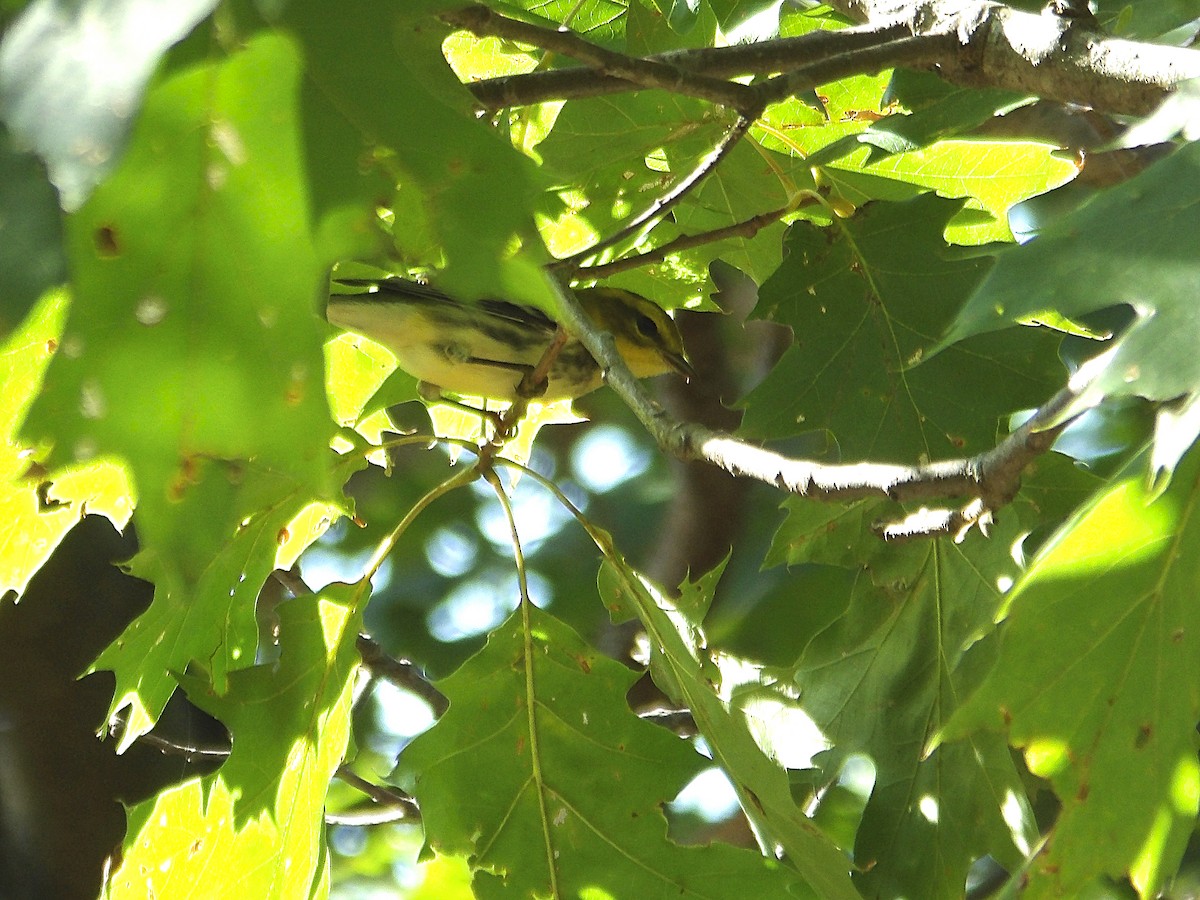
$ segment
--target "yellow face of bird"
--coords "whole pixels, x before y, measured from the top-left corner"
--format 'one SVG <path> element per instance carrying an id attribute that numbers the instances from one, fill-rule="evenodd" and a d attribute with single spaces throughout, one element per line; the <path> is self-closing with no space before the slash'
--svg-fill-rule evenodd
<path id="1" fill-rule="evenodd" d="M 690 378 L 696 374 L 685 356 L 682 338 L 675 322 L 665 311 L 644 297 L 622 289 L 606 287 L 594 287 L 575 291 L 581 306 L 597 326 L 613 335 L 618 350 L 636 378 L 644 378 L 673 371 Z"/>

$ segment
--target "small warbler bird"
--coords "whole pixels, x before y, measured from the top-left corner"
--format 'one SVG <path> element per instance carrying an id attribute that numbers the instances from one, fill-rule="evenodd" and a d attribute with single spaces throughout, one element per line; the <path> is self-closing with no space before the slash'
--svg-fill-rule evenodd
<path id="1" fill-rule="evenodd" d="M 395 354 L 399 367 L 420 380 L 420 395 L 433 400 L 445 392 L 503 401 L 515 401 L 522 377 L 534 371 L 555 336 L 558 325 L 540 309 L 498 300 L 461 303 L 429 285 L 394 277 L 377 281 L 345 280 L 338 284 L 369 289 L 361 293 L 331 295 L 327 311 L 328 321 L 378 342 Z M 635 376 L 642 378 L 674 371 L 691 378 L 695 373 L 685 356 L 681 336 L 673 320 L 658 306 L 633 292 L 607 287 L 595 287 L 575 292 L 581 305 L 595 325 L 613 335 L 617 349 Z M 579 341 L 569 338 L 549 368 L 546 385 L 537 399 L 549 401 L 580 397 L 602 385 L 601 367 Z"/>

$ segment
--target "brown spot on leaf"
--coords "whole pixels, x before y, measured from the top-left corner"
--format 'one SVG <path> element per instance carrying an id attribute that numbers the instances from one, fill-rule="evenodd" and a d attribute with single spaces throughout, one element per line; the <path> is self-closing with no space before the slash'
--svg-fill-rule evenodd
<path id="1" fill-rule="evenodd" d="M 94 241 L 98 252 L 101 256 L 111 258 L 120 254 L 120 246 L 116 228 L 111 225 L 105 225 L 96 229 L 94 236 Z"/>
<path id="2" fill-rule="evenodd" d="M 174 478 L 168 486 L 167 490 L 168 498 L 173 501 L 181 501 L 190 487 L 196 484 L 201 480 L 202 472 L 202 458 L 194 455 L 190 455 L 181 458 L 178 469 Z"/>

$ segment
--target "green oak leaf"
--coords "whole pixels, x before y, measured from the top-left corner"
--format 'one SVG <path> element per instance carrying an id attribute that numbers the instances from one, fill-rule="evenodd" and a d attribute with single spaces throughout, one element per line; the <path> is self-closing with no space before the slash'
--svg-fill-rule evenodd
<path id="1" fill-rule="evenodd" d="M 486 646 L 438 686 L 450 700 L 449 712 L 401 753 L 396 775 L 420 802 L 428 843 L 441 853 L 471 856 L 477 896 L 670 896 L 688 897 L 787 896 L 796 877 L 785 865 L 726 845 L 682 848 L 668 840 L 661 808 L 699 771 L 705 761 L 671 733 L 642 721 L 630 711 L 624 697 L 638 675 L 593 651 L 565 625 L 534 607 L 522 607 L 490 635 Z"/>
<path id="2" fill-rule="evenodd" d="M 138 537 L 142 549 L 133 570 L 157 583 L 155 603 L 96 664 L 119 669 L 115 709 L 128 705 L 135 713 L 125 741 L 148 728 L 172 690 L 168 670 L 183 671 L 194 658 L 205 663 L 220 687 L 228 670 L 252 663 L 257 637 L 253 614 L 254 595 L 270 570 L 277 531 L 312 498 L 332 495 L 330 440 L 334 430 L 323 391 L 322 327 L 311 304 L 325 280 L 308 234 L 296 105 L 300 60 L 294 45 L 278 35 L 262 34 L 232 54 L 180 68 L 151 89 L 122 164 L 68 223 L 75 295 L 61 341 L 25 430 L 55 441 L 55 457 L 82 461 L 115 454 L 127 460 L 138 494 Z"/>
<path id="3" fill-rule="evenodd" d="M 421 221 L 414 254 L 423 259 L 437 250 L 446 256 L 440 283 L 465 297 L 484 296 L 495 286 L 497 261 L 507 256 L 514 237 L 530 229 L 532 207 L 546 180 L 532 162 L 476 117 L 471 96 L 445 61 L 440 48 L 445 28 L 426 19 L 398 23 L 404 5 L 356 0 L 341 5 L 336 16 L 320 0 L 295 0 L 286 9 L 284 24 L 294 29 L 308 59 L 306 102 L 322 119 L 314 134 L 332 133 L 339 143 L 327 149 L 343 168 L 343 176 L 329 186 L 332 204 L 338 185 L 354 183 L 351 168 L 364 162 L 375 172 L 370 183 L 401 184 L 404 201 L 396 222 Z M 398 229 L 397 244 L 403 255 L 412 234 Z M 418 205 L 419 215 L 406 207 Z"/>
<path id="4" fill-rule="evenodd" d="M 1194 301 L 1194 288 L 1200 273 L 1200 262 L 1192 239 L 1200 227 L 1200 143 L 1190 144 L 1126 182 L 1102 192 L 1074 212 L 1052 223 L 1032 242 L 1005 252 L 948 330 L 945 345 L 1018 322 L 1033 321 L 1049 314 L 1074 319 L 1123 303 L 1134 308 L 1138 318 L 1090 369 L 1091 375 L 1076 406 L 1082 409 L 1108 396 L 1139 396 L 1154 400 L 1168 400 L 1200 391 L 1200 310 Z"/>
<path id="5" fill-rule="evenodd" d="M 901 544 L 884 544 L 870 530 L 874 521 L 898 519 L 905 513 L 899 504 L 867 500 L 837 508 L 794 497 L 783 505 L 789 514 L 775 537 L 766 564 L 802 565 L 792 598 L 791 641 L 802 648 L 791 670 L 800 692 L 800 704 L 825 733 L 833 748 L 816 759 L 828 778 L 836 777 L 852 756 L 866 755 L 875 767 L 875 783 L 856 835 L 855 862 L 865 870 L 855 877 L 867 896 L 960 897 L 971 862 L 987 853 L 1012 870 L 1036 842 L 1037 834 L 1024 790 L 1005 745 L 978 733 L 969 745 L 936 746 L 938 730 L 982 680 L 995 658 L 994 619 L 1005 601 L 1000 589 L 1020 574 L 1012 547 L 1033 530 L 1056 524 L 1090 496 L 1099 480 L 1075 469 L 1067 458 L 1053 454 L 1036 461 L 1017 500 L 1003 512 L 987 537 L 973 532 L 960 543 L 949 539 Z"/>
<path id="6" fill-rule="evenodd" d="M 499 12 L 554 28 L 566 26 L 592 43 L 618 50 L 624 49 L 628 3 L 615 0 L 596 0 L 583 4 L 573 0 L 499 0 L 494 6 Z M 573 60 L 553 54 L 548 54 L 551 64 L 562 66 L 577 65 Z"/>
<path id="7" fill-rule="evenodd" d="M 1200 495 L 1200 453 L 1194 447 L 1184 458 L 1169 487 L 1157 497 L 1139 464 L 1098 494 L 1046 544 L 1011 594 L 995 668 L 945 728 L 945 740 L 979 739 L 985 729 L 1005 730 L 1011 743 L 1023 750 L 1030 770 L 1050 780 L 1063 805 L 1044 851 L 1033 861 L 1026 897 L 1071 896 L 1098 874 L 1129 875 L 1143 896 L 1156 896 L 1164 878 L 1175 871 L 1195 823 L 1200 797 L 1200 769 L 1196 757 L 1196 724 L 1200 714 L 1195 586 L 1199 577 L 1197 499 Z"/>
<path id="8" fill-rule="evenodd" d="M 121 865 L 109 879 L 109 900 L 146 896 L 226 898 L 249 897 L 279 900 L 327 895 L 329 874 L 325 843 L 324 804 L 330 780 L 342 761 L 348 745 L 355 673 L 359 662 L 356 646 L 365 596 L 357 585 L 333 585 L 319 593 L 285 601 L 278 608 L 282 654 L 277 664 L 259 666 L 234 673 L 226 696 L 215 696 L 203 680 L 186 675 L 182 680 L 191 700 L 227 724 L 233 739 L 231 755 L 216 773 L 169 789 L 129 810 L 129 834 Z"/>
<path id="9" fill-rule="evenodd" d="M 648 91 L 567 102 L 548 137 L 536 148 L 549 170 L 571 188 L 566 200 L 574 215 L 586 224 L 592 235 L 604 236 L 614 233 L 673 183 L 690 172 L 713 147 L 733 121 L 732 115 L 715 113 L 704 103 L 684 97 L 664 96 Z M 548 241 L 553 252 L 560 257 L 584 248 L 566 243 L 565 233 L 558 245 Z M 585 246 L 593 241 L 577 235 L 573 240 Z"/>
<path id="10" fill-rule="evenodd" d="M 1033 96 L 994 89 L 968 89 L 947 83 L 933 73 L 899 68 L 894 74 L 887 93 L 909 110 L 908 114 L 891 115 L 874 124 L 860 136 L 860 140 L 888 153 L 904 152 L 926 146 L 938 140 L 964 133 L 993 118 L 1034 102 Z"/>
<path id="11" fill-rule="evenodd" d="M 967 650 L 990 631 L 1000 597 L 996 581 L 1015 570 L 1008 549 L 1021 529 L 1016 519 L 1005 523 L 987 539 L 972 533 L 962 545 L 946 539 L 895 546 L 878 541 L 865 527 L 879 513 L 878 504 L 858 504 L 852 513 L 806 526 L 792 520 L 805 511 L 797 504 L 780 534 L 807 527 L 814 540 L 793 540 L 791 549 L 803 558 L 842 563 L 845 548 L 859 546 L 856 556 L 868 558 L 849 588 L 849 606 L 833 621 L 818 621 L 792 671 L 802 705 L 833 746 L 816 760 L 829 780 L 835 778 L 852 755 L 867 755 L 875 768 L 875 781 L 855 841 L 856 882 L 866 896 L 961 897 L 971 863 L 986 853 L 1007 865 L 1016 865 L 1036 838 L 1032 815 L 1005 743 L 985 735 L 962 747 L 927 749 L 938 728 L 979 680 L 979 664 L 968 664 Z M 1012 810 L 1021 813 L 1011 824 Z"/>
<path id="12" fill-rule="evenodd" d="M 121 530 L 129 521 L 134 501 L 126 468 L 114 459 L 98 459 L 49 471 L 40 468 L 39 454 L 19 440 L 18 433 L 27 412 L 41 386 L 44 374 L 59 340 L 68 303 L 64 292 L 54 290 L 44 295 L 22 323 L 0 345 L 0 518 L 7 524 L 0 539 L 0 595 L 20 599 L 30 579 L 49 558 L 67 532 L 86 513 L 104 514 Z"/>
<path id="13" fill-rule="evenodd" d="M 960 203 L 924 194 L 905 203 L 873 203 L 827 230 L 799 221 L 790 228 L 784 263 L 761 291 L 757 315 L 791 326 L 795 342 L 763 383 L 742 402 L 747 409 L 741 432 L 751 437 L 772 438 L 823 428 L 833 433 L 844 460 L 907 461 L 971 455 L 993 445 L 1003 415 L 1039 404 L 1061 382 L 1062 370 L 1054 351 L 1057 341 L 1051 334 L 1018 329 L 986 340 L 975 339 L 925 360 L 949 321 L 988 268 L 986 259 L 952 257 L 942 235 Z"/>
<path id="14" fill-rule="evenodd" d="M 707 648 L 700 622 L 651 587 L 620 559 L 610 558 L 602 568 L 599 581 L 602 600 L 609 609 L 620 615 L 635 613 L 641 621 L 655 651 L 651 670 L 659 687 L 688 708 L 711 751 L 714 762 L 721 766 L 735 787 L 744 810 L 764 843 L 782 848 L 790 864 L 802 875 L 811 890 L 826 900 L 859 898 L 848 876 L 849 860 L 804 814 L 793 799 L 786 770 L 760 747 L 750 730 L 744 710 L 724 700 L 717 690 L 722 675 L 718 662 Z M 698 595 L 712 593 L 716 579 L 707 576 L 686 587 L 685 607 L 699 614 L 709 603 Z"/>
<path id="15" fill-rule="evenodd" d="M 1127 0 L 1096 0 L 1096 16 L 1105 32 L 1120 37 L 1133 40 L 1154 40 L 1176 29 L 1185 28 L 1196 19 L 1197 11 L 1194 0 L 1162 0 L 1134 2 Z"/>
<path id="16" fill-rule="evenodd" d="M 88 671 L 112 670 L 117 680 L 110 713 L 125 711 L 120 747 L 124 747 L 152 727 L 175 688 L 175 675 L 198 661 L 217 692 L 225 691 L 231 673 L 253 664 L 260 633 L 255 613 L 257 595 L 276 564 L 276 549 L 288 539 L 288 526 L 313 498 L 307 487 L 284 476 L 246 464 L 203 462 L 196 465 L 175 508 L 180 521 L 194 528 L 185 557 L 169 554 L 148 541 L 129 564 L 130 572 L 155 584 L 153 602 L 95 661 Z M 234 528 L 227 523 L 227 515 L 241 524 Z"/>
<path id="17" fill-rule="evenodd" d="M 1076 161 L 1056 156 L 1057 146 L 1030 141 L 942 140 L 923 148 L 887 157 L 862 168 L 869 173 L 935 190 L 941 196 L 971 198 L 964 210 L 947 224 L 947 239 L 953 243 L 974 245 L 1014 239 L 1006 220 L 1008 211 L 1018 203 L 1061 186 L 1076 177 L 1080 169 Z M 987 214 L 979 223 L 979 209 Z"/>

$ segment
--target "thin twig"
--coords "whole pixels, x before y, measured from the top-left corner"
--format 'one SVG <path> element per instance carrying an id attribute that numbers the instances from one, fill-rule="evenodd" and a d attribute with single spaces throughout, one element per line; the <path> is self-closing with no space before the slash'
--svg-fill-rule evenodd
<path id="1" fill-rule="evenodd" d="M 381 824 L 398 821 L 420 822 L 421 815 L 419 807 L 414 799 L 406 793 L 395 788 L 380 786 L 361 777 L 344 765 L 335 772 L 335 777 L 361 792 L 372 800 L 374 805 L 366 809 L 335 813 L 326 813 L 325 819 L 328 824 L 359 825 Z"/>
<path id="2" fill-rule="evenodd" d="M 376 785 L 362 778 L 343 765 L 335 773 L 335 777 L 360 791 L 377 804 L 369 810 L 352 813 L 327 813 L 325 819 L 328 824 L 350 824 L 361 825 L 402 820 L 419 822 L 420 816 L 419 808 L 413 798 L 398 789 Z M 138 736 L 137 742 L 156 748 L 165 755 L 179 756 L 189 763 L 199 760 L 224 761 L 231 755 L 230 746 L 200 745 L 174 740 L 149 732 Z"/>
<path id="3" fill-rule="evenodd" d="M 753 237 L 761 230 L 804 205 L 800 203 L 763 213 L 731 225 L 691 235 L 683 235 L 657 248 L 635 256 L 618 259 L 608 263 L 580 268 L 577 273 L 580 278 L 591 279 L 607 278 L 619 273 L 663 261 L 670 255 L 730 238 L 740 237 L 748 239 Z"/>
<path id="4" fill-rule="evenodd" d="M 548 269 L 555 272 L 572 274 L 578 271 L 582 262 L 628 239 L 675 206 L 732 151 L 733 147 L 745 136 L 761 109 L 752 115 L 742 114 L 717 145 L 690 173 L 679 181 L 665 194 L 656 199 L 654 203 L 617 232 L 586 249 L 549 265 Z"/>
<path id="5" fill-rule="evenodd" d="M 358 634 L 357 647 L 364 665 L 372 674 L 397 686 L 419 697 L 429 705 L 436 716 L 441 716 L 449 707 L 449 701 L 436 687 L 425 678 L 416 665 L 409 661 L 398 659 L 388 654 L 376 641 L 366 634 Z"/>
<path id="6" fill-rule="evenodd" d="M 227 745 L 214 745 L 196 744 L 170 739 L 152 732 L 147 732 L 137 736 L 136 741 L 159 750 L 164 755 L 182 757 L 186 762 L 191 763 L 200 760 L 223 761 L 229 757 L 232 749 Z M 110 729 L 125 725 L 124 721 L 118 716 L 110 724 Z"/>
<path id="7" fill-rule="evenodd" d="M 686 709 L 670 709 L 666 710 L 656 709 L 638 713 L 639 718 L 669 730 L 680 737 L 689 738 L 699 734 L 699 729 L 690 710 Z"/>
<path id="8" fill-rule="evenodd" d="M 491 36 L 526 43 L 576 59 L 594 68 L 597 74 L 615 77 L 635 87 L 661 89 L 675 94 L 693 97 L 746 112 L 754 106 L 754 93 L 747 86 L 687 70 L 660 61 L 633 57 L 591 44 L 569 30 L 555 30 L 505 17 L 482 5 L 471 5 L 458 10 L 442 13 L 439 17 L 447 23 L 481 36 Z"/>
<path id="9" fill-rule="evenodd" d="M 329 825 L 363 827 L 401 822 L 414 823 L 420 820 L 412 816 L 406 808 L 400 805 L 385 806 L 377 804 L 373 804 L 363 807 L 334 813 L 326 812 L 323 820 Z"/>
<path id="10" fill-rule="evenodd" d="M 277 569 L 271 574 L 293 597 L 310 596 L 314 592 L 295 569 L 288 570 Z"/>

